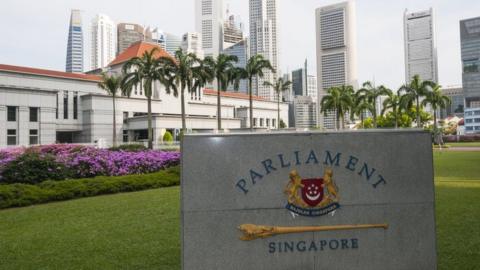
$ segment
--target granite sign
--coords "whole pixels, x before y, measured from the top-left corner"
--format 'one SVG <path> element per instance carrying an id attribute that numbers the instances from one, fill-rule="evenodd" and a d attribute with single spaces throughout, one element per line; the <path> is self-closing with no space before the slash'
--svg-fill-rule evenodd
<path id="1" fill-rule="evenodd" d="M 182 214 L 182 266 L 185 270 L 200 269 L 436 269 L 436 255 L 432 151 L 429 133 L 421 131 L 374 131 L 370 132 L 238 134 L 222 135 L 185 135 L 182 145 L 182 185 L 181 192 Z"/>

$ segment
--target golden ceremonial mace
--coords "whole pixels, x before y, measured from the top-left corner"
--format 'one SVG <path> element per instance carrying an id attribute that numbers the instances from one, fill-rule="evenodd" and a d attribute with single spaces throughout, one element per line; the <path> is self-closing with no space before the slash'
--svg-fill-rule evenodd
<path id="1" fill-rule="evenodd" d="M 366 229 L 376 228 L 380 228 L 387 229 L 389 224 L 371 224 L 349 225 L 316 226 L 294 227 L 287 227 L 269 226 L 250 224 L 243 224 L 238 227 L 239 230 L 243 232 L 243 236 L 239 238 L 244 241 L 249 241 L 261 238 L 266 238 L 281 234 L 301 233 L 308 232 L 330 231 L 343 230 Z"/>

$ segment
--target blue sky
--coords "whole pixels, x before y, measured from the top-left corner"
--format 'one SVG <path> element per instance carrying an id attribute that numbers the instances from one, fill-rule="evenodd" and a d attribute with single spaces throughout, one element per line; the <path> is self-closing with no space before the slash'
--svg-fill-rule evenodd
<path id="1" fill-rule="evenodd" d="M 65 60 L 68 24 L 70 9 L 75 8 L 83 10 L 84 27 L 86 31 L 86 67 L 89 67 L 89 30 L 91 18 L 97 13 L 106 13 L 116 22 L 131 22 L 159 27 L 164 31 L 179 34 L 194 30 L 194 0 L 138 0 L 132 1 L 114 0 L 3 0 L 0 12 L 0 63 L 61 70 L 65 69 Z M 440 83 L 444 86 L 461 84 L 461 76 L 459 20 L 480 16 L 480 1 L 464 0 L 357 0 L 357 29 L 358 73 L 360 82 L 375 78 L 376 84 L 385 84 L 392 88 L 397 88 L 404 80 L 403 15 L 405 8 L 416 11 L 434 7 L 437 17 L 437 40 L 439 60 L 439 73 Z M 309 68 L 313 72 L 315 68 L 315 9 L 320 6 L 338 2 L 331 0 L 279 0 L 280 63 L 283 72 L 301 67 L 306 57 L 309 61 Z M 226 0 L 230 7 L 231 13 L 241 16 L 244 23 L 248 24 L 248 0 Z"/>

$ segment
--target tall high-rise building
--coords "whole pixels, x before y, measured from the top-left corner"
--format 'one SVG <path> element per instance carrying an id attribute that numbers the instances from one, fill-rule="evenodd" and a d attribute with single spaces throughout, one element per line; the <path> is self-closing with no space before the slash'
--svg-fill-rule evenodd
<path id="1" fill-rule="evenodd" d="M 115 58 L 116 54 L 116 37 L 115 23 L 107 16 L 102 14 L 98 14 L 92 21 L 92 50 L 91 57 L 92 61 L 91 65 L 92 69 L 96 69 L 106 67 Z"/>
<path id="2" fill-rule="evenodd" d="M 318 97 L 318 93 L 317 78 L 315 75 L 307 75 L 307 88 L 306 95 L 312 97 L 312 99 L 315 101 L 313 102 L 317 102 Z"/>
<path id="3" fill-rule="evenodd" d="M 81 15 L 80 10 L 72 10 L 71 13 L 67 48 L 66 65 L 66 72 L 82 73 L 83 71 L 84 51 L 83 44 L 83 31 Z"/>
<path id="4" fill-rule="evenodd" d="M 242 41 L 243 39 L 243 35 L 242 24 L 238 22 L 237 21 L 234 15 L 229 15 L 227 11 L 227 13 L 228 19 L 225 21 L 223 29 L 223 50 L 225 50 L 230 47 Z"/>
<path id="5" fill-rule="evenodd" d="M 181 48 L 188 53 L 194 53 L 198 58 L 202 59 L 204 58 L 204 54 L 201 41 L 200 34 L 195 32 L 187 32 L 189 33 L 184 34 L 182 38 Z"/>
<path id="6" fill-rule="evenodd" d="M 355 1 L 350 1 L 322 7 L 316 10 L 316 40 L 317 68 L 318 100 L 320 106 L 322 97 L 326 95 L 326 90 L 332 87 L 346 85 L 351 85 L 357 88 L 356 47 L 356 20 Z M 318 113 L 318 126 L 327 129 L 334 129 L 336 116 L 334 112 L 328 113 L 325 117 L 319 108 Z"/>
<path id="7" fill-rule="evenodd" d="M 435 21 L 433 9 L 429 9 L 429 10 L 411 13 L 405 10 L 404 17 L 404 32 L 405 54 L 405 60 L 406 82 L 409 82 L 415 75 L 419 75 L 422 80 L 428 80 L 438 82 L 438 67 L 437 52 L 435 34 Z"/>
<path id="8" fill-rule="evenodd" d="M 308 96 L 296 96 L 293 103 L 294 113 L 294 126 L 297 128 L 314 128 L 317 124 L 317 104 L 312 97 Z M 289 124 L 292 125 L 292 123 Z"/>
<path id="9" fill-rule="evenodd" d="M 156 44 L 162 48 L 162 49 L 166 50 L 166 37 L 162 30 L 157 29 L 159 28 L 154 28 L 151 32 L 152 38 L 152 42 Z"/>
<path id="10" fill-rule="evenodd" d="M 223 44 L 224 4 L 224 0 L 195 0 L 195 18 L 196 32 L 201 33 L 203 50 L 204 50 L 205 56 L 210 56 L 217 57 L 223 49 Z"/>
<path id="11" fill-rule="evenodd" d="M 248 39 L 244 39 L 236 44 L 224 50 L 223 53 L 227 55 L 232 55 L 237 57 L 238 61 L 238 62 L 233 65 L 237 67 L 245 68 L 248 60 Z M 235 87 L 229 84 L 228 91 L 236 91 L 241 92 L 246 94 L 248 89 L 248 80 L 245 79 L 241 80 L 237 91 L 233 88 Z"/>
<path id="12" fill-rule="evenodd" d="M 263 82 L 268 81 L 272 82 L 276 80 L 279 66 L 278 55 L 278 42 L 277 37 L 278 33 L 277 26 L 277 0 L 249 0 L 250 32 L 250 55 L 254 56 L 258 54 L 262 55 L 269 60 L 276 71 L 276 73 L 269 71 L 264 71 L 264 78 L 256 78 L 254 81 L 252 90 L 258 95 L 264 98 L 272 100 L 276 99 L 276 95 L 272 87 L 265 86 Z"/>
<path id="13" fill-rule="evenodd" d="M 465 104 L 466 108 L 480 107 L 480 17 L 469 19 L 460 21 L 461 47 L 461 53 L 463 72 L 462 77 L 463 85 L 463 89 L 465 97 Z"/>
<path id="14" fill-rule="evenodd" d="M 307 78 L 307 74 L 308 70 L 307 65 L 308 64 L 307 59 L 305 61 L 304 68 L 302 68 L 292 71 L 292 86 L 293 94 L 296 96 L 303 96 L 307 95 L 307 83 L 308 85 Z"/>
<path id="15" fill-rule="evenodd" d="M 133 44 L 139 41 L 152 41 L 152 33 L 149 28 L 145 29 L 142 25 L 127 23 L 119 23 L 117 26 L 117 55 L 122 52 Z"/>
<path id="16" fill-rule="evenodd" d="M 174 55 L 176 51 L 182 47 L 182 38 L 179 36 L 169 33 L 165 33 L 165 44 L 166 50 L 170 55 Z"/>

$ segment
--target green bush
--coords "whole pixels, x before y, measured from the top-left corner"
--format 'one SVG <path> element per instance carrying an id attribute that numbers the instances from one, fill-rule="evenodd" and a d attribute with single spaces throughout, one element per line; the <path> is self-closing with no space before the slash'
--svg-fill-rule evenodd
<path id="1" fill-rule="evenodd" d="M 180 182 L 180 170 L 178 166 L 150 174 L 119 176 L 115 177 L 101 176 L 93 178 L 79 179 L 59 181 L 46 181 L 37 185 L 17 184 L 0 185 L 0 209 L 14 207 L 26 206 L 54 201 L 58 201 L 84 197 L 88 197 L 105 194 L 110 194 L 122 192 L 129 192 L 178 185 Z"/>
<path id="2" fill-rule="evenodd" d="M 168 131 L 166 131 L 163 137 L 163 142 L 164 142 L 168 143 L 173 142 L 173 138 L 172 134 Z"/>
<path id="3" fill-rule="evenodd" d="M 60 180 L 71 177 L 71 173 L 70 170 L 60 163 L 56 162 L 54 156 L 47 154 L 41 154 L 34 152 L 26 152 L 14 160 L 6 165 L 2 173 L 1 183 L 17 183 L 34 184 L 42 182 L 46 179 L 55 180 Z"/>
<path id="4" fill-rule="evenodd" d="M 108 150 L 116 151 L 120 151 L 135 152 L 142 151 L 148 149 L 142 144 L 126 144 L 115 147 L 108 148 L 110 149 Z"/>

